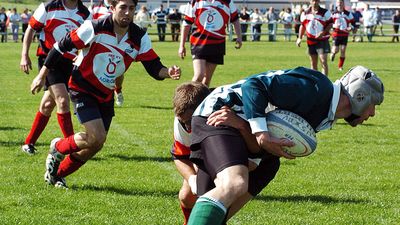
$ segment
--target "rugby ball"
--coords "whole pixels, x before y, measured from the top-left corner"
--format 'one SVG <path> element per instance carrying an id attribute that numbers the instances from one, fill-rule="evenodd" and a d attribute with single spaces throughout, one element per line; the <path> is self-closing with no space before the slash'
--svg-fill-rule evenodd
<path id="1" fill-rule="evenodd" d="M 307 156 L 313 153 L 317 146 L 317 142 L 316 135 L 313 129 L 309 123 L 300 116 L 292 112 L 284 110 L 274 110 L 267 113 L 266 119 L 268 130 L 271 136 L 278 138 L 284 138 L 288 139 L 296 144 L 291 147 L 283 147 L 284 151 L 289 154 L 296 157 L 302 157 Z"/>

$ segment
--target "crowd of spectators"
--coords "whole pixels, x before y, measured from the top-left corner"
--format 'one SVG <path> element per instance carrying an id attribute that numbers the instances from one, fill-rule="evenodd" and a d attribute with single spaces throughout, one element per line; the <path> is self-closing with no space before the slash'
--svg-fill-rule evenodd
<path id="1" fill-rule="evenodd" d="M 272 7 L 260 9 L 258 8 L 250 9 L 243 7 L 239 13 L 243 41 L 261 41 L 261 36 L 265 35 L 268 41 L 276 41 L 277 35 L 283 35 L 283 41 L 291 41 L 292 34 L 298 35 L 300 24 L 300 16 L 304 9 L 300 7 L 295 9 L 290 7 L 284 8 L 279 11 Z M 352 34 L 353 32 L 352 42 L 357 41 L 362 42 L 364 34 L 368 41 L 372 41 L 373 36 L 392 36 L 392 42 L 399 40 L 399 32 L 398 34 L 400 20 L 399 15 L 399 10 L 387 11 L 383 11 L 377 7 L 372 10 L 367 4 L 366 7 L 361 9 L 353 7 L 351 11 L 354 18 Z M 164 9 L 163 6 L 150 12 L 144 4 L 137 11 L 135 17 L 135 23 L 146 30 L 154 25 L 157 27 L 157 33 L 160 41 L 165 41 L 166 32 L 167 26 L 171 29 L 168 34 L 172 37 L 171 41 L 177 41 L 180 33 L 180 26 L 183 19 L 183 13 L 175 8 Z M 17 8 L 12 8 L 6 9 L 1 6 L 0 13 L 0 30 L 1 42 L 7 42 L 7 34 L 11 35 L 14 42 L 22 41 L 30 18 L 33 12 L 26 7 L 21 14 L 17 12 Z M 392 32 L 384 34 L 382 18 L 391 18 L 391 22 Z M 265 32 L 262 31 L 263 25 L 267 27 Z"/>

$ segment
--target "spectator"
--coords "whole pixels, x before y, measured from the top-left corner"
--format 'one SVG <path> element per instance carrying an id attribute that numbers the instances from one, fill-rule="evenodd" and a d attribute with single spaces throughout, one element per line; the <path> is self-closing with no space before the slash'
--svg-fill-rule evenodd
<path id="1" fill-rule="evenodd" d="M 239 21 L 241 25 L 242 39 L 242 41 L 246 41 L 247 40 L 247 36 L 246 35 L 248 27 L 248 23 L 250 22 L 250 16 L 248 12 L 247 7 L 243 7 L 239 15 Z"/>
<path id="2" fill-rule="evenodd" d="M 288 7 L 284 13 L 283 14 L 281 20 L 283 24 L 284 28 L 284 40 L 287 41 L 291 41 L 292 25 L 294 19 L 292 13 L 291 8 Z"/>
<path id="3" fill-rule="evenodd" d="M 395 13 L 392 18 L 393 27 L 394 33 L 392 38 L 392 42 L 394 42 L 396 38 L 397 42 L 399 42 L 399 34 L 398 34 L 400 22 L 400 10 L 396 10 Z"/>
<path id="4" fill-rule="evenodd" d="M 275 41 L 276 39 L 276 31 L 278 16 L 274 11 L 275 11 L 273 7 L 270 7 L 268 12 L 265 15 L 266 20 L 268 23 L 268 29 L 269 37 L 269 41 Z"/>
<path id="5" fill-rule="evenodd" d="M 376 24 L 376 15 L 374 11 L 370 9 L 368 4 L 366 4 L 365 8 L 362 15 L 363 19 L 364 32 L 367 36 L 368 41 L 371 42 L 372 42 L 372 40 L 374 28 Z"/>
<path id="6" fill-rule="evenodd" d="M 147 31 L 148 27 L 152 26 L 151 25 L 150 20 L 150 16 L 148 11 L 145 5 L 142 5 L 141 9 L 138 11 L 135 17 L 135 22 L 138 26 L 142 28 L 146 31 Z"/>
<path id="7" fill-rule="evenodd" d="M 182 17 L 181 13 L 178 12 L 176 8 L 174 8 L 172 12 L 172 14 L 168 15 L 168 20 L 171 25 L 171 29 L 172 41 L 178 42 L 177 41 L 179 40 L 180 30 L 180 25 Z"/>
<path id="8" fill-rule="evenodd" d="M 360 11 L 355 8 L 357 7 L 353 7 L 352 10 L 353 20 L 353 24 L 352 22 L 353 29 L 352 34 L 353 32 L 353 42 L 357 41 L 356 40 L 356 36 L 360 36 L 359 41 L 363 42 L 363 36 L 361 35 L 357 35 L 358 30 L 360 26 L 360 20 L 362 17 L 362 15 Z"/>
<path id="9" fill-rule="evenodd" d="M 379 25 L 380 33 L 383 36 L 384 35 L 383 32 L 382 14 L 382 12 L 379 7 L 376 7 L 374 13 L 375 13 L 376 21 L 376 25 L 375 23 L 373 34 L 375 35 L 376 30 Z"/>
<path id="10" fill-rule="evenodd" d="M 20 24 L 21 18 L 16 8 L 13 8 L 10 15 L 9 19 L 10 21 L 12 33 L 13 39 L 14 42 L 18 42 L 19 22 Z"/>
<path id="11" fill-rule="evenodd" d="M 308 52 L 312 69 L 318 70 L 318 60 L 320 60 L 322 65 L 322 73 L 328 76 L 328 71 L 327 54 L 330 53 L 330 49 L 329 40 L 330 34 L 329 32 L 332 27 L 333 20 L 331 14 L 331 12 L 319 6 L 320 0 L 310 0 L 310 7 L 302 13 L 301 18 L 301 22 L 302 24 L 299 31 L 299 36 L 296 42 L 297 46 L 300 47 L 301 41 L 305 32 L 307 37 Z"/>
<path id="12" fill-rule="evenodd" d="M 157 25 L 157 29 L 158 33 L 159 41 L 165 41 L 166 23 L 166 17 L 167 13 L 164 9 L 162 3 L 160 6 L 160 9 L 154 13 L 153 18 L 155 21 Z"/>
<path id="13" fill-rule="evenodd" d="M 252 31 L 253 36 L 252 41 L 260 41 L 261 32 L 262 20 L 262 16 L 258 8 L 255 8 L 253 13 L 250 16 Z"/>
<path id="14" fill-rule="evenodd" d="M 8 17 L 5 12 L 5 8 L 3 6 L 0 11 L 0 28 L 1 42 L 7 42 L 7 23 Z"/>
<path id="15" fill-rule="evenodd" d="M 29 23 L 29 21 L 32 15 L 30 14 L 28 9 L 26 7 L 24 11 L 21 15 L 22 25 L 22 35 L 21 42 L 23 42 L 25 32 L 28 27 Z"/>

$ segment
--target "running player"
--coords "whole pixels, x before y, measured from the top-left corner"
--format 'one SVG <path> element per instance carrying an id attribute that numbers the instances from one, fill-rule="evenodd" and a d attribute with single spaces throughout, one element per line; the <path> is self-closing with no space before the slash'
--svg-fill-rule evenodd
<path id="1" fill-rule="evenodd" d="M 345 59 L 345 54 L 348 41 L 349 32 L 352 30 L 353 17 L 352 13 L 344 9 L 345 5 L 344 0 L 336 0 L 336 10 L 332 16 L 334 22 L 333 27 L 334 30 L 332 34 L 333 40 L 332 52 L 330 58 L 333 63 L 336 54 L 340 49 L 340 57 L 338 65 L 339 70 L 342 72 Z"/>
<path id="2" fill-rule="evenodd" d="M 203 0 L 191 0 L 184 15 L 184 20 L 182 27 L 180 46 L 178 52 L 179 56 L 183 59 L 186 55 L 185 42 L 190 30 L 191 25 L 195 24 L 197 28 L 190 36 L 191 52 L 193 60 L 194 75 L 191 81 L 197 81 L 209 86 L 211 81 L 212 76 L 217 66 L 224 64 L 226 27 L 230 21 L 234 25 L 234 29 L 237 36 L 236 41 L 237 49 L 241 48 L 242 43 L 240 26 L 238 18 L 238 12 L 232 0 L 217 0 L 213 1 Z"/>
<path id="3" fill-rule="evenodd" d="M 112 14 L 104 19 L 96 20 L 87 20 L 77 29 L 69 33 L 51 49 L 42 69 L 32 83 L 31 88 L 32 94 L 40 91 L 48 71 L 53 68 L 53 63 L 62 58 L 63 53 L 75 48 L 81 50 L 75 64 L 69 84 L 71 99 L 74 104 L 75 113 L 85 130 L 63 139 L 57 138 L 51 142 L 50 151 L 46 160 L 45 182 L 58 187 L 67 187 L 64 177 L 69 175 L 77 170 L 87 161 L 102 149 L 114 114 L 113 92 L 115 87 L 115 79 L 124 74 L 133 61 L 141 61 L 148 73 L 154 78 L 158 80 L 169 78 L 176 80 L 180 79 L 180 68 L 176 66 L 166 68 L 152 48 L 150 39 L 146 32 L 132 22 L 138 0 L 114 0 L 110 7 Z"/>
<path id="4" fill-rule="evenodd" d="M 299 36 L 296 43 L 299 48 L 303 37 L 305 32 L 307 37 L 308 52 L 310 59 L 312 69 L 318 70 L 318 57 L 321 62 L 322 68 L 322 73 L 328 76 L 328 71 L 327 54 L 330 53 L 330 49 L 329 40 L 330 34 L 329 32 L 332 26 L 333 21 L 331 17 L 331 12 L 319 6 L 320 0 L 310 0 L 310 7 L 301 14 L 301 24 L 299 32 Z"/>
<path id="5" fill-rule="evenodd" d="M 21 70 L 27 74 L 33 68 L 29 54 L 30 47 L 36 31 L 40 33 L 39 39 L 40 43 L 37 52 L 39 70 L 43 65 L 43 63 L 49 51 L 55 42 L 58 41 L 70 31 L 77 28 L 86 19 L 90 18 L 90 13 L 80 0 L 54 0 L 47 3 L 41 3 L 31 18 L 23 40 L 23 46 L 20 65 Z M 46 88 L 32 125 L 30 132 L 26 138 L 22 150 L 31 155 L 35 154 L 36 149 L 34 145 L 46 126 L 54 108 L 57 104 L 57 118 L 64 137 L 68 137 L 74 133 L 69 106 L 69 98 L 66 86 L 72 70 L 72 60 L 76 55 L 74 51 L 66 53 L 66 58 L 61 59 L 49 73 L 46 79 Z"/>

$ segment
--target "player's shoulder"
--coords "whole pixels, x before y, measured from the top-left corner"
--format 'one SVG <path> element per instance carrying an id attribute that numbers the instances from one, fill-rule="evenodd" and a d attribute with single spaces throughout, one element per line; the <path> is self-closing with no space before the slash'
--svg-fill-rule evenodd
<path id="1" fill-rule="evenodd" d="M 129 26 L 129 39 L 135 43 L 140 44 L 142 39 L 146 34 L 146 30 L 143 29 L 143 28 L 132 22 Z"/>

